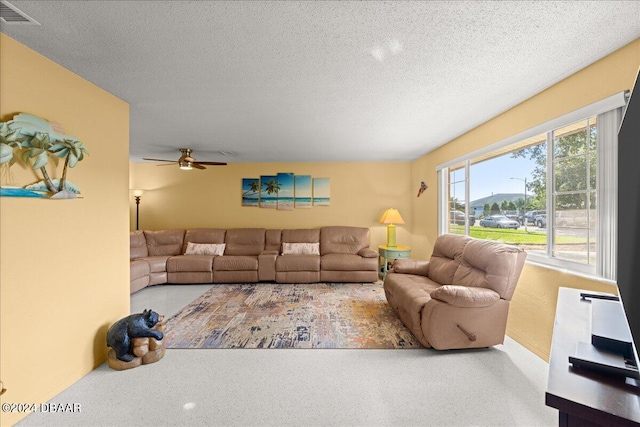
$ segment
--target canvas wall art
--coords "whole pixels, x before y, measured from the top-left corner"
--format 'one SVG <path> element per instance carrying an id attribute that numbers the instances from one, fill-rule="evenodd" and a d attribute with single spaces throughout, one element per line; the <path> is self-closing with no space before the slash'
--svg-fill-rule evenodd
<path id="1" fill-rule="evenodd" d="M 294 207 L 294 203 L 293 199 L 294 193 L 294 173 L 278 173 L 277 176 L 279 187 L 277 197 L 277 209 L 282 210 L 292 210 Z"/>
<path id="2" fill-rule="evenodd" d="M 0 197 L 27 197 L 61 199 L 72 199 L 80 197 L 80 192 L 77 186 L 70 182 L 67 178 L 68 169 L 77 166 L 89 152 L 88 148 L 74 136 L 66 135 L 63 126 L 56 122 L 51 122 L 31 114 L 21 113 L 13 116 L 12 120 L 0 124 L 0 168 L 2 172 L 1 176 Z M 23 166 L 32 168 L 36 177 L 39 181 L 22 187 L 13 185 L 13 179 L 9 168 L 17 162 L 21 162 Z M 58 171 L 58 164 L 64 165 L 60 178 L 54 178 Z"/>
<path id="3" fill-rule="evenodd" d="M 242 178 L 242 206 L 248 206 L 257 207 L 259 203 L 260 185 L 260 178 Z"/>
<path id="4" fill-rule="evenodd" d="M 277 206 L 278 193 L 280 188 L 278 182 L 277 175 L 262 175 L 260 178 L 261 186 L 259 198 L 259 206 L 262 208 L 271 208 L 275 209 Z"/>
<path id="5" fill-rule="evenodd" d="M 330 206 L 330 185 L 329 178 L 313 178 L 313 206 Z"/>
<path id="6" fill-rule="evenodd" d="M 295 190 L 294 203 L 295 208 L 312 208 L 312 180 L 310 175 L 295 175 L 294 180 Z"/>
<path id="7" fill-rule="evenodd" d="M 311 208 L 315 206 L 330 206 L 330 178 L 314 178 L 310 175 L 296 175 L 290 172 L 280 172 L 274 175 L 262 175 L 258 178 L 242 178 L 241 189 L 241 200 L 242 206 L 286 210 Z"/>

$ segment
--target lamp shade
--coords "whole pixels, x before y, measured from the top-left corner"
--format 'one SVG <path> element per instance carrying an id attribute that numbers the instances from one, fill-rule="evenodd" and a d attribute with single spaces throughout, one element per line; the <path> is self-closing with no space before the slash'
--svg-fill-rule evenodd
<path id="1" fill-rule="evenodd" d="M 394 208 L 388 208 L 384 213 L 381 218 L 379 222 L 383 224 L 403 224 L 405 223 L 398 210 Z"/>
<path id="2" fill-rule="evenodd" d="M 131 192 L 134 197 L 140 197 L 144 194 L 144 190 L 139 189 L 135 189 L 131 191 Z"/>

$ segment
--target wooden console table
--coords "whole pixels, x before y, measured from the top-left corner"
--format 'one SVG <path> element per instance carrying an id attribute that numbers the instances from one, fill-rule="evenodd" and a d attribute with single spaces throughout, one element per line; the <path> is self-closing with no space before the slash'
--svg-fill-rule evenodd
<path id="1" fill-rule="evenodd" d="M 558 298 L 554 328 L 545 401 L 546 405 L 559 410 L 559 426 L 640 426 L 640 383 L 636 380 L 617 377 L 585 369 L 575 368 L 568 362 L 568 357 L 575 354 L 577 341 L 590 342 L 591 336 L 590 327 L 591 319 L 590 300 L 580 300 L 580 290 L 565 288 L 560 288 Z"/>

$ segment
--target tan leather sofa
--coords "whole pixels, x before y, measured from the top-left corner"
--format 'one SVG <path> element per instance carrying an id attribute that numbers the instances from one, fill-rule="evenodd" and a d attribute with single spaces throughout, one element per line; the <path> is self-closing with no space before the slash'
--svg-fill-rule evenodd
<path id="1" fill-rule="evenodd" d="M 437 238 L 430 261 L 406 259 L 396 260 L 384 281 L 384 288 L 387 300 L 404 324 L 424 346 L 439 349 L 453 349 L 487 347 L 503 343 L 509 306 L 526 258 L 526 252 L 514 246 L 492 241 L 481 240 L 459 235 L 445 234 Z"/>
<path id="2" fill-rule="evenodd" d="M 370 238 L 369 228 L 329 226 L 315 229 L 280 229 L 247 228 L 229 229 L 205 228 L 131 232 L 130 241 L 131 279 L 131 294 L 149 285 L 168 283 L 252 283 L 270 281 L 281 283 L 344 282 L 375 282 L 378 278 L 378 267 L 377 252 L 369 248 Z M 204 244 L 225 244 L 223 255 L 185 255 L 189 243 Z M 317 244 L 317 253 L 301 254 L 283 254 L 284 244 Z"/>

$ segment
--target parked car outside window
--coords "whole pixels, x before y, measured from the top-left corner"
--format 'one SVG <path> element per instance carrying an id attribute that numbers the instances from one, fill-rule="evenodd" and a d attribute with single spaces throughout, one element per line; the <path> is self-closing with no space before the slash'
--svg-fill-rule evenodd
<path id="1" fill-rule="evenodd" d="M 520 225 L 519 221 L 512 220 L 503 215 L 495 215 L 491 216 L 483 218 L 485 219 L 480 220 L 479 225 L 483 227 L 496 228 L 509 228 L 518 229 Z"/>
<path id="2" fill-rule="evenodd" d="M 465 216 L 463 212 L 457 211 L 450 211 L 450 223 L 454 223 L 458 225 L 465 225 Z M 469 215 L 469 225 L 472 226 L 475 224 L 475 216 L 471 215 Z"/>
<path id="3" fill-rule="evenodd" d="M 535 217 L 535 225 L 540 228 L 546 228 L 547 221 L 546 216 L 546 214 L 542 214 Z"/>
<path id="4" fill-rule="evenodd" d="M 525 221 L 528 224 L 536 224 L 536 217 L 540 215 L 546 215 L 546 211 L 544 210 L 535 210 L 531 211 L 528 211 L 521 217 L 520 221 L 522 225 L 525 225 Z"/>

